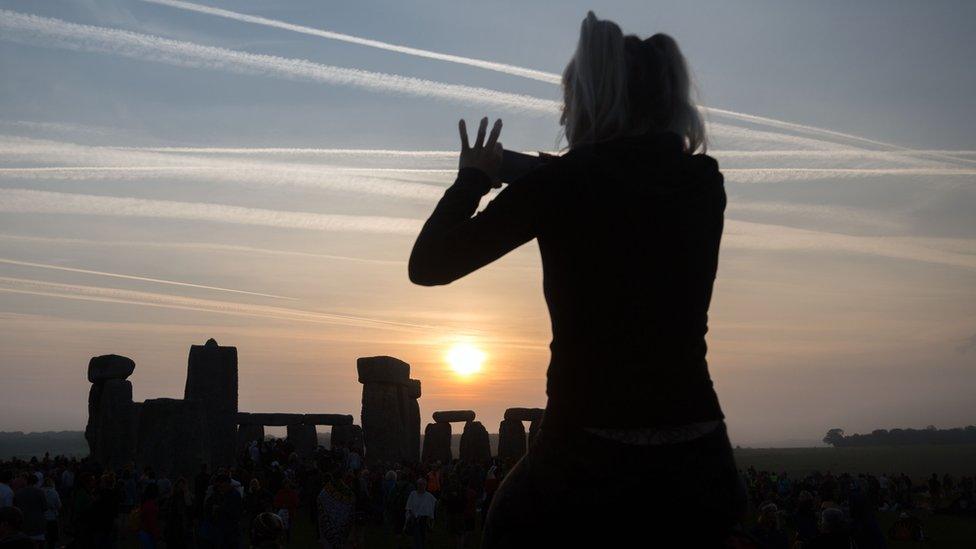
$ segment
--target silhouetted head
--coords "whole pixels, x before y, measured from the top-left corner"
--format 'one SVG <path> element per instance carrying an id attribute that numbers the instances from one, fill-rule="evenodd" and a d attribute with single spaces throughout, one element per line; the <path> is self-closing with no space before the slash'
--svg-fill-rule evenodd
<path id="1" fill-rule="evenodd" d="M 423 494 L 426 490 L 427 484 L 425 479 L 421 478 L 419 478 L 416 482 L 416 491 L 421 494 Z"/>
<path id="2" fill-rule="evenodd" d="M 564 105 L 561 120 L 570 147 L 656 131 L 671 131 L 682 137 L 688 152 L 706 149 L 706 139 L 703 120 L 692 98 L 692 84 L 685 60 L 675 40 L 666 34 L 659 33 L 643 40 L 635 35 L 624 36 L 619 26 L 611 21 L 598 19 L 591 10 L 582 23 L 577 50 L 563 72 Z"/>

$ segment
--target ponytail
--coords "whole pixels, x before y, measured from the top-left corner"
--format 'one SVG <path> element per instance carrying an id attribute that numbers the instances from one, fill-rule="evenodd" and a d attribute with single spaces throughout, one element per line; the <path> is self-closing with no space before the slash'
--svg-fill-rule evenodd
<path id="1" fill-rule="evenodd" d="M 704 123 L 692 97 L 692 84 L 685 60 L 675 40 L 668 35 L 659 33 L 643 40 L 634 35 L 624 36 L 618 26 L 610 21 L 597 19 L 591 10 L 582 23 L 577 50 L 563 73 L 564 105 L 561 120 L 570 147 L 653 131 L 672 131 L 681 137 L 688 153 L 707 149 Z"/>

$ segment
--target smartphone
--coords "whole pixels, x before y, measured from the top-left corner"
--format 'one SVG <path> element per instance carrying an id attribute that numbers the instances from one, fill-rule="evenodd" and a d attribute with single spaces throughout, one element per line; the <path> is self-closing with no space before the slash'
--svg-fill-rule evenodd
<path id="1" fill-rule="evenodd" d="M 502 163 L 499 176 L 500 180 L 505 183 L 511 183 L 523 175 L 545 162 L 545 159 L 539 156 L 507 150 L 503 150 Z"/>

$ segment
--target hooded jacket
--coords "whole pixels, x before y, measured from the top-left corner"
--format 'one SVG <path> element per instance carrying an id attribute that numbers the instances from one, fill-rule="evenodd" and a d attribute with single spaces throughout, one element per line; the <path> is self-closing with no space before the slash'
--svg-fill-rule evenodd
<path id="1" fill-rule="evenodd" d="M 685 154 L 680 137 L 665 131 L 578 147 L 521 177 L 501 191 L 480 213 L 474 215 L 480 200 L 491 188 L 489 176 L 475 168 L 462 169 L 421 230 L 409 259 L 410 280 L 424 286 L 447 284 L 493 261 L 534 238 L 538 241 L 542 259 L 544 292 L 552 324 L 551 359 L 547 374 L 547 404 L 543 427 L 666 427 L 724 418 L 706 366 L 707 314 L 716 273 L 726 198 L 722 176 L 713 157 Z"/>

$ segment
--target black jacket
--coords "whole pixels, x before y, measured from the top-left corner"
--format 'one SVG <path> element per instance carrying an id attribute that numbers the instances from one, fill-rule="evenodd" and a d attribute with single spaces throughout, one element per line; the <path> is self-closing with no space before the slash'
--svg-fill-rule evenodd
<path id="1" fill-rule="evenodd" d="M 489 177 L 478 169 L 462 169 L 418 235 L 409 263 L 410 280 L 421 285 L 447 284 L 481 267 L 534 238 L 538 239 L 543 264 L 544 290 L 552 322 L 551 360 L 548 371 L 545 426 L 655 427 L 723 418 L 706 366 L 707 313 L 717 266 L 726 197 L 717 162 L 709 156 L 685 154 L 680 138 L 672 133 L 657 133 L 575 148 L 510 184 L 478 214 L 474 215 L 481 197 L 490 190 Z"/>

